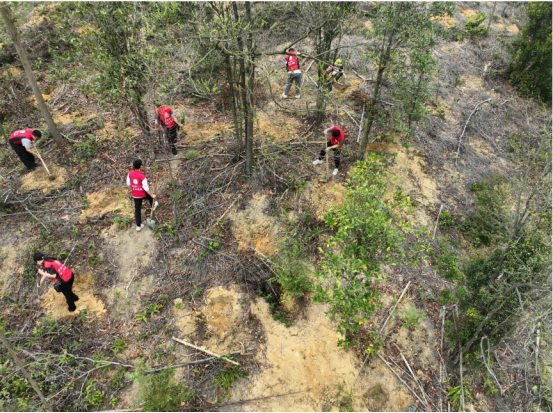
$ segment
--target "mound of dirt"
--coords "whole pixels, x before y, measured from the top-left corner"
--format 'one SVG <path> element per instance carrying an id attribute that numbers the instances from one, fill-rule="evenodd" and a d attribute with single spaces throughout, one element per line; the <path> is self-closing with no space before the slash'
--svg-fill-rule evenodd
<path id="1" fill-rule="evenodd" d="M 17 77 L 18 76 L 22 73 L 20 69 L 13 67 L 9 68 L 9 69 L 2 71 L 0 75 L 4 77 L 5 76 L 9 75 L 13 77 Z"/>
<path id="2" fill-rule="evenodd" d="M 66 301 L 63 293 L 57 293 L 49 281 L 45 280 L 49 289 L 39 298 L 43 311 L 49 316 L 57 319 L 73 315 L 77 315 L 84 310 L 88 309 L 89 314 L 93 314 L 98 317 L 106 312 L 104 304 L 99 298 L 95 297 L 93 288 L 94 278 L 93 274 L 85 273 L 82 274 L 76 273 L 72 290 L 80 299 L 75 303 L 77 308 L 72 314 L 68 310 Z"/>
<path id="3" fill-rule="evenodd" d="M 271 255 L 278 251 L 277 243 L 278 227 L 275 219 L 265 214 L 265 210 L 268 206 L 268 200 L 266 195 L 258 193 L 253 196 L 248 206 L 241 211 L 236 204 L 227 215 L 231 222 L 232 231 L 238 242 L 238 246 L 240 250 L 244 251 L 252 247 L 266 255 Z"/>
<path id="4" fill-rule="evenodd" d="M 256 129 L 256 133 L 262 133 L 278 142 L 279 141 L 288 141 L 293 139 L 296 130 L 301 127 L 301 123 L 295 118 L 286 115 L 281 111 L 273 110 L 269 110 L 265 112 L 257 112 Z"/>
<path id="5" fill-rule="evenodd" d="M 245 343 L 250 338 L 246 332 L 242 320 L 243 313 L 241 303 L 243 297 L 241 293 L 234 287 L 228 290 L 220 286 L 212 289 L 208 292 L 206 299 L 206 304 L 201 310 L 205 318 L 208 335 L 208 339 L 204 346 L 217 353 L 224 353 L 240 349 L 239 343 Z"/>
<path id="6" fill-rule="evenodd" d="M 235 387 L 232 400 L 237 400 L 303 391 L 292 395 L 257 401 L 243 406 L 246 411 L 326 411 L 340 403 L 341 397 L 336 388 L 340 388 L 347 392 L 351 389 L 357 394 L 364 394 L 366 390 L 378 384 L 390 396 L 381 409 L 392 411 L 404 411 L 406 406 L 412 403 L 412 399 L 403 388 L 401 384 L 386 367 L 377 364 L 379 360 L 371 363 L 375 373 L 361 376 L 354 382 L 359 366 L 352 352 L 337 346 L 338 340 L 342 338 L 324 312 L 328 309 L 323 304 L 311 304 L 306 310 L 305 317 L 289 328 L 279 321 L 274 320 L 268 305 L 263 299 L 258 298 L 256 302 L 251 304 L 250 310 L 260 321 L 264 328 L 266 341 L 263 350 L 256 355 L 257 362 L 265 368 L 260 373 L 250 378 L 249 382 Z M 352 401 L 353 411 L 367 411 L 366 399 L 356 396 Z"/>
<path id="7" fill-rule="evenodd" d="M 322 183 L 316 182 L 318 183 L 310 183 L 306 189 L 306 195 L 310 200 L 311 206 L 313 207 L 315 214 L 318 219 L 323 219 L 325 214 L 332 206 L 341 205 L 343 202 L 343 198 L 348 190 L 341 184 L 336 182 Z"/>
<path id="8" fill-rule="evenodd" d="M 368 32 L 372 32 L 373 28 L 372 22 L 369 20 L 363 22 L 364 26 L 370 31 Z"/>
<path id="9" fill-rule="evenodd" d="M 219 135 L 218 139 L 220 139 L 233 127 L 231 124 L 221 123 L 189 123 L 187 122 L 184 126 L 187 132 L 186 140 L 186 144 L 202 143 L 208 141 L 217 135 Z"/>
<path id="10" fill-rule="evenodd" d="M 57 189 L 62 187 L 67 180 L 67 176 L 68 174 L 66 169 L 52 164 L 47 164 L 51 174 L 56 179 L 52 180 L 49 180 L 49 176 L 46 170 L 43 166 L 38 168 L 34 171 L 28 173 L 21 177 L 21 187 L 26 190 L 42 189 L 42 192 L 47 192 L 52 189 Z"/>
<path id="11" fill-rule="evenodd" d="M 80 219 L 83 221 L 90 217 L 99 216 L 110 212 L 119 211 L 120 215 L 130 218 L 134 217 L 134 207 L 129 199 L 130 195 L 128 189 L 120 187 L 118 188 L 113 188 L 93 193 L 87 194 L 87 199 L 89 203 L 89 206 L 81 211 Z"/>
<path id="12" fill-rule="evenodd" d="M 155 242 L 154 233 L 147 227 L 136 233 L 134 225 L 127 229 L 121 230 L 115 224 L 107 230 L 102 231 L 101 235 L 107 243 L 107 246 L 113 249 L 114 254 L 117 258 L 118 270 L 115 276 L 115 282 L 111 292 L 107 293 L 108 304 L 115 304 L 119 310 L 124 312 L 129 311 L 134 313 L 142 309 L 143 304 L 140 299 L 140 295 L 150 290 L 155 277 L 151 276 L 145 277 L 139 273 L 141 268 L 149 264 L 155 252 Z M 124 303 L 128 298 L 130 302 L 128 306 Z M 120 298 L 114 293 L 119 291 Z"/>
<path id="13" fill-rule="evenodd" d="M 442 24 L 442 25 L 445 29 L 449 29 L 457 24 L 457 22 L 453 17 L 446 14 L 436 17 L 432 17 L 431 20 L 435 20 Z"/>

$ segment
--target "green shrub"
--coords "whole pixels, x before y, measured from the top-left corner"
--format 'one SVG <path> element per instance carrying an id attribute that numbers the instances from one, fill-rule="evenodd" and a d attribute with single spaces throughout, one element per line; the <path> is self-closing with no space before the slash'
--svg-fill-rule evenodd
<path id="1" fill-rule="evenodd" d="M 226 392 L 231 386 L 234 382 L 240 378 L 247 376 L 247 373 L 239 366 L 233 365 L 235 366 L 225 368 L 216 376 L 213 379 L 213 384 L 218 387 L 221 391 Z M 230 397 L 230 393 L 226 396 Z"/>
<path id="2" fill-rule="evenodd" d="M 74 154 L 74 158 L 73 158 L 75 162 L 83 162 L 88 159 L 92 158 L 99 152 L 99 148 L 97 140 L 95 136 L 88 134 L 86 140 L 82 142 L 77 143 L 75 149 Z"/>
<path id="3" fill-rule="evenodd" d="M 522 95 L 538 97 L 546 102 L 551 102 L 552 94 L 552 2 L 529 2 L 525 4 L 528 21 L 509 46 L 508 49 L 511 55 L 511 61 L 509 67 L 510 83 L 515 86 Z"/>
<path id="4" fill-rule="evenodd" d="M 501 175 L 495 174 L 487 180 L 476 183 L 472 185 L 472 190 L 474 194 L 474 201 L 475 211 L 470 217 L 463 222 L 461 228 L 465 234 L 473 243 L 476 247 L 483 246 L 488 246 L 503 241 L 508 234 L 509 217 L 507 211 L 507 207 L 510 195 L 508 190 L 504 184 L 505 180 Z"/>
<path id="5" fill-rule="evenodd" d="M 464 26 L 465 32 L 471 36 L 482 35 L 486 33 L 486 27 L 480 24 L 486 19 L 487 15 L 481 12 L 470 17 Z"/>
<path id="6" fill-rule="evenodd" d="M 438 242 L 438 246 L 437 250 L 430 250 L 429 255 L 433 266 L 438 274 L 448 280 L 455 282 L 461 278 L 462 274 L 457 253 L 451 249 L 451 245 L 447 238 L 441 237 Z"/>
<path id="7" fill-rule="evenodd" d="M 440 220 L 438 225 L 442 228 L 448 228 L 454 226 L 456 222 L 455 216 L 453 215 L 448 211 L 444 209 L 441 214 L 440 216 Z"/>
<path id="8" fill-rule="evenodd" d="M 181 404 L 190 400 L 195 394 L 195 392 L 188 390 L 183 382 L 174 383 L 172 379 L 175 371 L 174 369 L 167 369 L 158 374 L 144 377 L 147 381 L 145 391 L 143 395 L 144 399 L 144 404 L 142 410 L 148 412 L 175 412 L 181 410 Z"/>
<path id="9" fill-rule="evenodd" d="M 419 321 L 428 318 L 424 311 L 413 307 L 412 307 L 402 313 L 401 316 L 404 320 L 404 324 L 407 328 L 414 327 L 416 329 L 420 327 Z"/>

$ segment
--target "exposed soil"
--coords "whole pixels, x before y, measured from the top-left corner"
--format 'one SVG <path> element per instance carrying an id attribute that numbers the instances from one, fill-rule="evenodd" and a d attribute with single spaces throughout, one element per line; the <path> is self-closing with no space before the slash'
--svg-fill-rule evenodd
<path id="1" fill-rule="evenodd" d="M 212 351 L 220 354 L 237 350 L 240 350 L 240 343 L 244 344 L 251 339 L 243 321 L 244 312 L 242 309 L 242 303 L 245 298 L 235 286 L 229 289 L 219 286 L 208 291 L 206 298 L 206 305 L 201 309 L 206 321 L 208 338 L 204 346 Z"/>
<path id="2" fill-rule="evenodd" d="M 98 192 L 87 194 L 87 199 L 89 203 L 89 206 L 81 211 L 81 220 L 83 221 L 91 217 L 101 216 L 109 212 L 117 212 L 122 216 L 128 217 L 130 218 L 134 216 L 134 207 L 129 199 L 129 190 L 125 188 L 120 187 L 116 188 L 111 188 Z"/>
<path id="3" fill-rule="evenodd" d="M 339 183 L 330 181 L 329 183 L 311 182 L 306 188 L 306 197 L 309 199 L 317 218 L 322 220 L 324 218 L 324 214 L 333 206 L 341 205 L 343 202 L 343 198 L 347 191 L 346 187 Z M 325 167 L 324 165 L 320 165 L 320 167 Z"/>
<path id="4" fill-rule="evenodd" d="M 4 276 L 0 278 L 0 291 L 2 294 L 6 293 L 9 288 L 9 282 L 12 280 L 20 278 L 18 277 L 13 277 L 13 275 L 16 271 L 19 275 L 23 273 L 23 266 L 21 265 L 21 261 L 17 260 L 18 253 L 25 250 L 19 243 L 18 247 L 10 246 L 5 246 L 1 248 L 0 255 L 0 271 Z"/>
<path id="5" fill-rule="evenodd" d="M 42 192 L 49 192 L 47 191 L 61 188 L 67 180 L 68 174 L 66 169 L 52 164 L 47 164 L 51 174 L 56 179 L 52 180 L 49 180 L 49 176 L 46 170 L 43 166 L 39 167 L 33 171 L 25 174 L 21 178 L 21 187 L 26 190 L 42 189 Z"/>
<path id="6" fill-rule="evenodd" d="M 150 262 L 155 252 L 155 239 L 151 230 L 145 226 L 140 232 L 135 231 L 134 225 L 129 228 L 120 231 L 115 223 L 109 229 L 102 231 L 101 235 L 113 253 L 117 260 L 118 269 L 113 286 L 106 294 L 108 303 L 115 306 L 118 311 L 135 313 L 144 306 L 140 299 L 140 295 L 150 291 L 154 280 L 152 275 L 144 277 L 141 272 Z"/>
<path id="7" fill-rule="evenodd" d="M 296 133 L 296 131 L 302 124 L 295 118 L 285 115 L 274 110 L 268 110 L 265 112 L 258 112 L 255 124 L 257 133 L 263 134 L 267 137 L 272 139 L 275 141 L 290 141 Z"/>
<path id="8" fill-rule="evenodd" d="M 432 20 L 436 20 L 441 23 L 444 28 L 448 29 L 456 25 L 458 23 L 457 22 L 453 17 L 446 14 L 444 14 L 444 15 L 433 18 L 432 19 Z"/>
<path id="9" fill-rule="evenodd" d="M 75 275 L 75 279 L 72 290 L 80 299 L 75 303 L 77 308 L 73 313 L 68 312 L 67 304 L 64 295 L 55 291 L 50 281 L 45 281 L 46 287 L 49 289 L 39 298 L 43 311 L 49 316 L 58 319 L 73 315 L 77 315 L 81 312 L 86 309 L 90 315 L 99 316 L 107 312 L 102 300 L 95 296 L 95 292 L 93 287 L 94 283 L 94 275 L 90 273 L 76 273 Z"/>
<path id="10" fill-rule="evenodd" d="M 264 212 L 269 206 L 269 201 L 266 195 L 258 193 L 254 195 L 248 205 L 243 210 L 236 204 L 227 215 L 232 224 L 232 231 L 238 242 L 239 250 L 246 251 L 250 248 L 254 248 L 262 253 L 266 255 L 273 255 L 277 250 L 278 226 L 275 219 Z"/>

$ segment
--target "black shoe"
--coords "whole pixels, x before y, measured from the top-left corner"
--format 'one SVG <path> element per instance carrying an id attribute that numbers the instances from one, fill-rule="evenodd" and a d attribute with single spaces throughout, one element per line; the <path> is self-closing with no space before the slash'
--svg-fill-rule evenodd
<path id="1" fill-rule="evenodd" d="M 76 306 L 72 306 L 74 307 L 68 307 L 69 312 L 74 312 L 76 310 Z"/>
<path id="2" fill-rule="evenodd" d="M 73 302 L 74 301 L 75 302 L 79 300 L 79 297 L 75 295 L 74 298 Z"/>

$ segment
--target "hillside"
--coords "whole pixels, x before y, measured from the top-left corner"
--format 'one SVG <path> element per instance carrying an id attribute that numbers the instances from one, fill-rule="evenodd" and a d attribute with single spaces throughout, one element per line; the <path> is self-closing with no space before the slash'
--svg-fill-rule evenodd
<path id="1" fill-rule="evenodd" d="M 3 333 L 54 411 L 448 411 L 551 411 L 551 105 L 522 94 L 508 78 L 509 45 L 530 21 L 523 3 L 456 2 L 451 12 L 426 20 L 436 44 L 430 49 L 404 55 L 416 35 L 411 32 L 395 56 L 407 56 L 403 72 L 387 69 L 378 99 L 373 99 L 379 66 L 377 54 L 384 3 L 364 2 L 346 6 L 327 3 L 335 24 L 331 63 L 343 58 L 345 75 L 329 93 L 321 91 L 320 57 L 324 24 L 314 30 L 322 4 L 252 3 L 250 25 L 240 26 L 250 11 L 240 3 L 234 14 L 230 3 L 196 3 L 124 4 L 135 11 L 95 15 L 95 4 L 31 2 L 9 6 L 44 99 L 63 140 L 61 146 L 47 124 L 5 25 L 0 26 L 0 120 L 4 137 L 0 149 L 0 281 Z M 4 411 L 47 409 L 4 345 L 0 346 L 0 405 Z M 137 157 L 158 203 L 153 226 L 136 231 L 133 200 L 125 179 Z M 48 284 L 40 286 L 33 254 L 40 251 L 65 263 L 74 273 L 75 312 L 69 312 L 64 297 Z M 43 131 L 35 145 L 47 164 L 28 172 L 8 142 L 8 135 L 21 128 Z M 337 174 L 326 177 L 326 164 L 313 165 L 326 140 L 323 130 L 337 125 L 346 133 Z M 281 97 L 286 82 L 285 49 L 304 34 L 294 47 L 303 54 L 301 98 Z M 157 100 L 171 108 L 180 124 L 174 157 L 164 133 L 152 126 Z M 407 99 L 416 93 L 407 86 L 419 55 L 436 63 L 420 103 Z M 372 123 L 362 161 L 357 160 L 369 118 Z M 482 12 L 489 18 L 475 24 L 490 31 L 468 30 Z M 409 103 L 418 109 L 417 116 L 404 118 Z M 329 151 L 330 173 L 335 158 Z M 174 339 L 208 350 L 209 354 Z"/>

